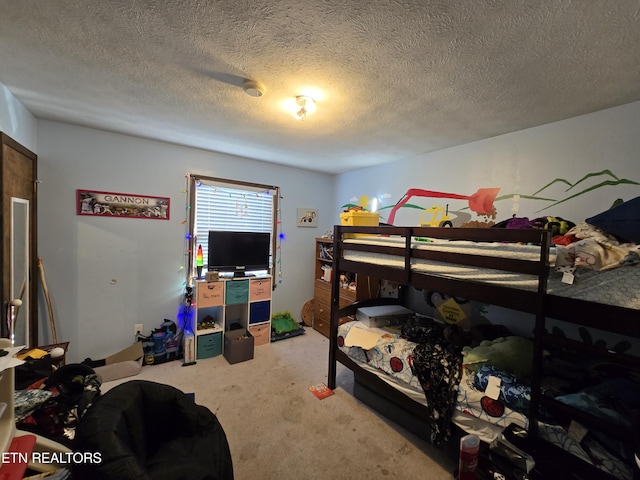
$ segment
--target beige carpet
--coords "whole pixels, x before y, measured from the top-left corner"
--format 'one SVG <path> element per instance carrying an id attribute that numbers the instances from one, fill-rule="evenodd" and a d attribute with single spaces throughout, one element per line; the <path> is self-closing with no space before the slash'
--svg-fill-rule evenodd
<path id="1" fill-rule="evenodd" d="M 102 384 L 102 392 L 131 379 L 145 379 L 172 385 L 186 392 L 194 392 L 196 403 L 206 406 L 217 415 L 227 435 L 233 460 L 236 480 L 390 479 L 407 480 L 411 479 L 432 480 L 453 478 L 454 462 L 440 450 L 374 412 L 352 396 L 353 374 L 339 364 L 338 371 L 338 386 L 334 395 L 320 401 L 307 389 L 311 385 L 327 382 L 328 339 L 308 327 L 306 334 L 255 348 L 254 360 L 230 365 L 223 356 L 198 361 L 196 365 L 182 366 L 181 360 L 143 368 L 139 375 Z"/>

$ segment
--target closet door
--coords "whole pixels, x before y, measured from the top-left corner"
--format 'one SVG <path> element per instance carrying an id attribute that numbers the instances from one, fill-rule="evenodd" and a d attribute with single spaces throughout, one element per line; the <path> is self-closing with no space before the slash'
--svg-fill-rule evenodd
<path id="1" fill-rule="evenodd" d="M 13 331 L 16 345 L 26 345 L 32 347 L 38 345 L 37 286 L 37 243 L 36 200 L 37 156 L 33 153 L 3 133 L 0 133 L 1 148 L 1 159 L 0 182 L 2 186 L 2 240 L 3 246 L 0 258 L 2 269 L 2 318 L 0 332 L 2 337 L 10 338 Z M 16 304 L 13 308 L 15 321 L 9 323 L 12 300 Z"/>

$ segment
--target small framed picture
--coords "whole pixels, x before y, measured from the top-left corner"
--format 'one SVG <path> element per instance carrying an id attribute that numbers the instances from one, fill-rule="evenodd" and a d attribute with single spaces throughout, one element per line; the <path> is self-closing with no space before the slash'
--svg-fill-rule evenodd
<path id="1" fill-rule="evenodd" d="M 300 227 L 317 227 L 318 223 L 318 216 L 317 209 L 307 208 L 297 208 L 297 225 Z"/>

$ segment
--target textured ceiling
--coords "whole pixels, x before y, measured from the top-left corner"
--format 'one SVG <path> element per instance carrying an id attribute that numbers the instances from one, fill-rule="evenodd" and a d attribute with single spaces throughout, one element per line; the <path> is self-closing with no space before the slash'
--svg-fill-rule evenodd
<path id="1" fill-rule="evenodd" d="M 334 173 L 412 157 L 428 152 L 640 100 L 640 1 L 636 0 L 386 0 L 143 0 L 0 0 L 0 80 L 36 117 L 136 135 L 303 168 Z M 300 122 L 282 109 L 283 102 L 310 90 L 317 99 L 317 112 Z M 255 99 L 241 89 L 244 79 L 255 79 L 266 85 L 266 95 Z"/>

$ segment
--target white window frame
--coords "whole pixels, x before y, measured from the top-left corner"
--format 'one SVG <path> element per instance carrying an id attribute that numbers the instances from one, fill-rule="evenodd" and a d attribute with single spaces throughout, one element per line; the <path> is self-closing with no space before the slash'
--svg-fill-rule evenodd
<path id="1" fill-rule="evenodd" d="M 206 246 L 208 242 L 206 232 L 210 229 L 264 232 L 271 232 L 271 247 L 270 272 L 272 279 L 272 287 L 275 288 L 275 276 L 277 259 L 278 209 L 278 202 L 280 198 L 280 188 L 276 186 L 191 174 L 189 178 L 189 224 L 187 237 L 188 249 L 187 285 L 192 285 L 193 281 L 197 276 L 195 263 L 198 245 L 202 244 Z M 203 195 L 210 200 L 222 199 L 223 203 L 222 208 L 216 211 L 215 206 L 202 207 L 198 210 L 198 200 L 203 206 Z M 265 218 L 260 214 L 265 212 L 265 202 L 269 202 L 270 196 L 272 205 L 270 218 Z M 198 225 L 198 219 L 208 215 L 217 215 L 217 219 L 211 218 Z M 207 258 L 206 248 L 203 247 L 205 257 L 203 272 L 206 272 Z M 228 222 L 224 217 L 220 218 L 219 214 L 228 215 Z M 257 212 L 257 217 L 251 218 L 251 212 Z M 205 191 L 211 189 L 209 197 Z M 209 211 L 202 213 L 205 208 Z"/>

